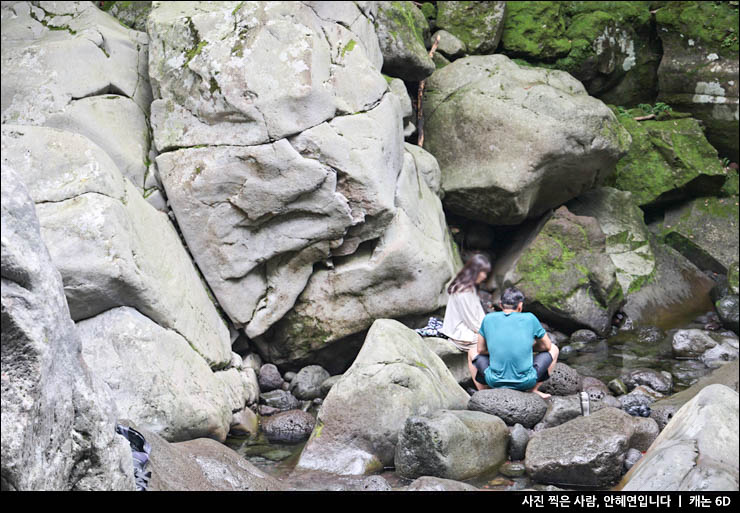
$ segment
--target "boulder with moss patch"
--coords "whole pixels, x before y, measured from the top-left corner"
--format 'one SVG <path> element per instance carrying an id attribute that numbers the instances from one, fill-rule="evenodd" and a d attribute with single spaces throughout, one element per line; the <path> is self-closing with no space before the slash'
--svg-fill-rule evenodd
<path id="1" fill-rule="evenodd" d="M 503 30 L 507 9 L 507 2 L 501 1 L 439 1 L 437 5 L 437 16 L 436 23 L 438 28 L 443 29 L 462 41 L 468 53 L 473 54 L 489 54 L 494 52 L 499 44 Z"/>
<path id="2" fill-rule="evenodd" d="M 632 192 L 633 199 L 641 206 L 654 206 L 692 197 L 718 194 L 728 176 L 718 159 L 716 150 L 709 144 L 698 121 L 683 114 L 668 111 L 661 113 L 654 119 L 637 121 L 633 118 L 646 115 L 642 109 L 616 110 L 620 124 L 629 131 L 633 141 L 628 154 L 618 162 L 616 172 L 607 179 L 606 184 L 615 188 Z"/>
<path id="3" fill-rule="evenodd" d="M 737 261 L 739 239 L 738 234 L 739 223 L 738 197 L 721 198 L 711 197 L 702 197 L 666 211 L 662 221 L 651 227 L 657 231 L 662 240 L 682 254 L 702 270 L 710 270 L 717 273 L 726 274 L 733 263 Z"/>
<path id="4" fill-rule="evenodd" d="M 410 1 L 380 1 L 378 5 L 378 15 L 375 21 L 376 30 L 383 57 L 383 73 L 412 82 L 422 80 L 434 72 L 435 66 L 426 49 L 426 43 L 430 32 L 429 25 L 423 13 Z"/>
<path id="5" fill-rule="evenodd" d="M 721 155 L 736 162 L 740 159 L 738 122 L 739 110 L 738 92 L 740 88 L 738 50 L 738 7 L 730 2 L 668 2 L 656 11 L 657 32 L 662 42 L 663 56 L 658 70 L 659 90 L 658 99 L 692 115 L 704 122 L 708 139 Z"/>
<path id="6" fill-rule="evenodd" d="M 518 240 L 511 249 L 500 257 L 492 272 L 492 284 L 500 291 L 514 285 L 525 293 L 528 310 L 545 319 L 575 329 L 586 327 L 603 335 L 610 328 L 613 315 L 622 304 L 624 296 L 617 277 L 617 270 L 606 251 L 606 238 L 596 218 L 572 214 L 566 207 L 560 207 L 551 215 L 545 216 L 536 228 L 526 227 L 519 233 Z"/>

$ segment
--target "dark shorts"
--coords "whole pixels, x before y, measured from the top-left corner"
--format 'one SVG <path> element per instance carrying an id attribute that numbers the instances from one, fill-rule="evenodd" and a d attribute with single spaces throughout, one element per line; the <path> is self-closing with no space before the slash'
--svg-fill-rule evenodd
<path id="1" fill-rule="evenodd" d="M 548 370 L 553 361 L 552 356 L 548 351 L 536 353 L 533 358 L 533 367 L 535 368 L 537 375 L 537 382 L 541 382 L 547 380 L 550 376 Z M 475 380 L 482 384 L 488 385 L 484 378 L 485 370 L 489 366 L 490 360 L 489 355 L 478 354 L 472 361 L 473 365 L 477 370 Z"/>

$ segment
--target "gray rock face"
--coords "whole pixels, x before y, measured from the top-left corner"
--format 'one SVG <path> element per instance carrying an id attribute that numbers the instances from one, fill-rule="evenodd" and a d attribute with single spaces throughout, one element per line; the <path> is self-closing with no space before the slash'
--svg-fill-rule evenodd
<path id="1" fill-rule="evenodd" d="M 605 408 L 585 417 L 580 417 L 559 426 L 537 432 L 532 436 L 527 447 L 525 462 L 528 474 L 533 480 L 543 483 L 606 487 L 615 483 L 621 476 L 626 453 L 630 447 L 630 441 L 634 432 L 634 425 L 629 415 L 615 408 Z"/>
<path id="2" fill-rule="evenodd" d="M 411 416 L 406 420 L 403 430 L 399 433 L 394 462 L 396 470 L 400 475 L 411 479 L 423 476 L 432 476 L 455 480 L 464 480 L 491 471 L 506 461 L 510 434 L 504 422 L 498 417 L 481 412 L 444 410 L 421 416 Z"/>
<path id="3" fill-rule="evenodd" d="M 141 191 L 144 187 L 149 149 L 149 132 L 146 120 L 152 98 L 147 69 L 148 40 L 146 34 L 125 28 L 111 16 L 101 11 L 90 2 L 47 3 L 39 6 L 26 2 L 12 2 L 2 6 L 2 65 L 5 70 L 2 87 L 2 123 L 55 127 L 86 135 L 108 153 L 124 175 Z"/>
<path id="4" fill-rule="evenodd" d="M 470 399 L 467 407 L 471 410 L 484 412 L 499 417 L 508 425 L 520 424 L 530 429 L 541 420 L 547 409 L 547 403 L 537 394 L 502 388 L 498 389 L 487 389 L 476 392 Z"/>
<path id="5" fill-rule="evenodd" d="M 330 375 L 325 369 L 317 365 L 313 365 L 302 368 L 291 383 L 291 392 L 300 400 L 310 400 L 325 396 L 322 393 L 321 386 L 324 381 L 329 379 Z"/>
<path id="6" fill-rule="evenodd" d="M 684 491 L 711 490 L 715 491 L 738 490 L 738 393 L 723 385 L 714 384 L 706 387 L 680 409 L 657 438 L 643 459 L 635 465 L 625 477 L 623 490 L 661 491 L 665 490 Z"/>
<path id="7" fill-rule="evenodd" d="M 576 395 L 558 396 L 553 395 L 547 405 L 547 410 L 545 414 L 542 418 L 538 429 L 551 428 L 565 423 L 582 415 L 580 396 Z M 605 407 L 605 404 L 601 401 L 590 401 L 590 412 L 593 413 Z"/>
<path id="8" fill-rule="evenodd" d="M 445 205 L 455 213 L 492 224 L 518 224 L 530 217 L 535 217 L 575 197 L 603 181 L 613 170 L 618 159 L 626 152 L 631 139 L 610 110 L 601 102 L 588 96 L 582 84 L 565 72 L 518 66 L 503 54 L 459 59 L 434 73 L 427 81 L 424 97 L 426 147 L 438 160 L 442 173 L 442 187 L 445 192 Z M 578 177 L 573 176 L 572 169 L 579 169 Z"/>
<path id="9" fill-rule="evenodd" d="M 88 139 L 80 135 L 44 127 L 2 125 L 3 153 L 31 185 L 30 193 L 36 203 L 43 236 L 55 265 L 62 275 L 72 318 L 76 320 L 89 318 L 112 308 L 126 306 L 134 308 L 164 328 L 176 331 L 213 367 L 224 367 L 231 359 L 229 333 L 203 286 L 197 271 L 167 216 L 150 206 L 123 176 L 109 156 Z"/>
<path id="10" fill-rule="evenodd" d="M 319 410 L 317 424 L 298 461 L 297 468 L 323 470 L 335 473 L 356 475 L 369 473 L 393 462 L 398 434 L 409 416 L 425 414 L 442 409 L 464 409 L 468 399 L 467 393 L 458 385 L 441 360 L 428 348 L 417 334 L 396 321 L 381 319 L 374 323 L 357 358 L 350 368 L 332 388 Z"/>
<path id="11" fill-rule="evenodd" d="M 398 77 L 405 81 L 416 82 L 423 80 L 435 71 L 435 65 L 427 51 L 425 42 L 429 36 L 429 24 L 419 8 L 409 1 L 382 1 L 378 2 L 377 17 L 375 23 L 378 39 L 383 57 L 383 73 L 393 77 Z"/>
<path id="12" fill-rule="evenodd" d="M 655 420 L 651 418 L 639 417 L 634 417 L 633 422 L 635 427 L 635 431 L 630 443 L 631 448 L 645 453 L 650 447 L 660 433 L 660 428 Z"/>
<path id="13" fill-rule="evenodd" d="M 308 439 L 315 426 L 315 420 L 313 416 L 301 410 L 289 410 L 264 418 L 261 424 L 261 428 L 268 440 L 273 443 L 298 443 Z"/>
<path id="14" fill-rule="evenodd" d="M 698 329 L 682 329 L 676 331 L 673 335 L 671 340 L 674 357 L 695 358 L 700 357 L 706 351 L 716 346 L 717 342 L 714 338 L 710 336 L 709 332 Z"/>
<path id="15" fill-rule="evenodd" d="M 2 164 L 2 309 L 2 490 L 134 490 L 133 471 L 128 443 L 113 432 L 118 409 L 103 384 L 92 377 L 80 356 L 80 343 L 65 300 L 61 279 L 42 240 L 33 201 L 17 172 Z"/>
<path id="16" fill-rule="evenodd" d="M 280 411 L 286 411 L 300 408 L 300 403 L 297 398 L 290 393 L 284 390 L 274 390 L 260 395 L 260 401 L 270 407 L 278 409 Z"/>
<path id="17" fill-rule="evenodd" d="M 225 384 L 217 378 L 203 358 L 193 351 L 184 338 L 172 330 L 166 330 L 132 308 L 122 307 L 109 310 L 92 318 L 81 321 L 76 326 L 82 345 L 82 355 L 90 370 L 109 386 L 122 416 L 172 442 L 208 437 L 224 442 L 228 433 L 232 414 L 232 408 Z M 245 399 L 243 389 L 237 399 L 243 409 Z M 232 369 L 237 376 L 237 384 L 241 385 L 237 371 Z"/>
<path id="18" fill-rule="evenodd" d="M 630 393 L 620 396 L 618 399 L 622 406 L 625 410 L 641 406 L 648 406 L 654 402 L 662 398 L 664 395 L 647 386 L 641 385 L 634 388 Z"/>
<path id="19" fill-rule="evenodd" d="M 432 337 L 425 337 L 424 341 L 436 355 L 440 357 L 460 385 L 469 384 L 472 380 L 467 362 L 468 357 L 467 353 L 460 351 L 452 342 L 447 339 Z"/>

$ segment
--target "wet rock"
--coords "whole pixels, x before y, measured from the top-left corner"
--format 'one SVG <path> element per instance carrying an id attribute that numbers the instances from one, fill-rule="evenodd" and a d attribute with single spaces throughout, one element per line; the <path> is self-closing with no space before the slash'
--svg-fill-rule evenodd
<path id="1" fill-rule="evenodd" d="M 532 437 L 527 447 L 525 462 L 528 475 L 537 482 L 572 486 L 577 485 L 606 487 L 615 483 L 622 474 L 625 455 L 634 432 L 634 426 L 630 416 L 616 408 L 605 408 L 585 417 L 578 417 L 562 425 L 535 433 Z"/>
<path id="2" fill-rule="evenodd" d="M 635 427 L 635 430 L 630 442 L 630 447 L 639 451 L 644 452 L 648 450 L 648 449 L 660 433 L 660 429 L 656 421 L 651 418 L 642 416 L 638 417 L 633 416 L 633 423 Z"/>
<path id="3" fill-rule="evenodd" d="M 510 429 L 510 433 L 509 456 L 512 461 L 516 461 L 523 460 L 525 456 L 526 447 L 529 441 L 530 436 L 529 431 L 522 425 L 517 423 L 512 427 Z"/>
<path id="4" fill-rule="evenodd" d="M 476 392 L 470 399 L 467 406 L 469 410 L 481 411 L 499 417 L 508 425 L 520 424 L 525 427 L 531 428 L 541 420 L 547 409 L 547 403 L 537 394 L 502 388 L 496 389 L 487 389 Z"/>
<path id="5" fill-rule="evenodd" d="M 544 429 L 558 426 L 582 415 L 581 403 L 579 395 L 570 395 L 568 396 L 552 396 L 548 401 L 547 411 L 538 425 L 539 429 Z M 601 409 L 605 406 L 602 401 L 591 401 L 589 410 L 593 413 Z"/>
<path id="6" fill-rule="evenodd" d="M 404 491 L 415 492 L 419 492 L 428 491 L 432 492 L 453 491 L 457 492 L 468 491 L 477 491 L 478 489 L 471 485 L 462 482 L 434 477 L 425 476 L 417 479 L 404 489 Z"/>
<path id="7" fill-rule="evenodd" d="M 322 383 L 331 376 L 323 367 L 316 365 L 312 365 L 303 368 L 298 373 L 295 378 L 290 384 L 290 390 L 298 399 L 305 400 L 311 400 L 322 396 L 321 387 Z"/>
<path id="8" fill-rule="evenodd" d="M 154 433 L 130 423 L 125 423 L 140 431 L 151 446 L 151 453 L 147 470 L 153 473 L 147 490 L 159 491 L 285 491 L 285 486 L 276 479 L 264 473 L 235 451 L 212 439 L 204 438 L 178 443 L 169 443 Z"/>
<path id="9" fill-rule="evenodd" d="M 625 471 L 628 471 L 630 469 L 642 458 L 643 454 L 639 450 L 633 449 L 629 449 L 625 457 L 624 466 Z"/>
<path id="10" fill-rule="evenodd" d="M 272 390 L 274 391 L 267 392 L 260 395 L 260 400 L 268 406 L 279 409 L 281 411 L 286 411 L 300 408 L 300 401 L 287 391 L 279 390 Z"/>
<path id="11" fill-rule="evenodd" d="M 654 402 L 663 397 L 663 395 L 644 385 L 636 386 L 630 393 L 618 397 L 623 409 L 627 410 L 637 408 L 635 411 L 642 413 L 644 411 L 644 407 L 649 407 Z"/>
<path id="12" fill-rule="evenodd" d="M 332 376 L 324 381 L 321 386 L 321 392 L 322 398 L 326 396 L 334 385 L 341 379 L 342 375 L 335 375 L 337 376 Z"/>
<path id="13" fill-rule="evenodd" d="M 370 476 L 362 480 L 361 485 L 361 491 L 370 491 L 374 492 L 383 491 L 391 491 L 392 487 L 383 477 L 375 475 L 377 476 Z"/>
<path id="14" fill-rule="evenodd" d="M 740 438 L 738 432 L 738 393 L 723 385 L 713 384 L 703 389 L 679 410 L 657 438 L 642 460 L 636 464 L 624 478 L 622 491 L 649 490 L 671 490 L 682 491 L 705 490 L 727 491 L 738 489 L 738 445 Z"/>
<path id="15" fill-rule="evenodd" d="M 575 343 L 586 344 L 596 343 L 599 339 L 599 336 L 594 332 L 590 330 L 584 329 L 579 330 L 571 334 L 570 339 L 571 344 Z"/>
<path id="16" fill-rule="evenodd" d="M 737 334 L 740 334 L 740 300 L 738 295 L 728 295 L 717 301 L 715 305 L 720 319 L 724 327 L 731 330 Z"/>
<path id="17" fill-rule="evenodd" d="M 651 405 L 651 416 L 658 424 L 662 431 L 675 414 L 682 406 L 693 398 L 702 390 L 706 387 L 712 384 L 723 384 L 735 391 L 738 391 L 739 373 L 738 371 L 740 364 L 737 360 L 720 367 L 712 372 L 708 375 L 703 377 L 693 385 L 687 389 L 671 396 L 657 401 Z"/>
<path id="18" fill-rule="evenodd" d="M 693 358 L 699 357 L 707 350 L 717 345 L 717 341 L 715 340 L 705 331 L 697 329 L 682 329 L 675 332 L 672 336 L 671 340 L 674 356 L 678 357 Z"/>
<path id="19" fill-rule="evenodd" d="M 409 417 L 406 421 L 403 430 L 399 433 L 394 462 L 396 471 L 401 475 L 410 479 L 427 475 L 456 480 L 464 480 L 493 470 L 507 460 L 509 432 L 503 421 L 498 417 L 477 411 L 455 411 L 443 410 L 427 415 Z"/>
<path id="20" fill-rule="evenodd" d="M 737 360 L 739 355 L 738 346 L 738 337 L 717 337 L 718 341 L 718 345 L 705 351 L 699 359 L 709 368 L 717 368 L 725 364 L 730 361 Z"/>
<path id="21" fill-rule="evenodd" d="M 273 415 L 262 420 L 261 428 L 268 440 L 273 443 L 298 443 L 307 440 L 311 433 L 315 425 L 315 418 L 311 415 L 301 410 L 290 410 Z"/>
<path id="22" fill-rule="evenodd" d="M 261 392 L 268 392 L 279 389 L 283 386 L 284 381 L 278 369 L 274 364 L 269 363 L 264 365 L 259 369 L 258 378 Z"/>
<path id="23" fill-rule="evenodd" d="M 281 412 L 282 411 L 278 408 L 272 407 L 273 406 L 262 405 L 258 405 L 257 410 L 260 416 L 268 416 L 276 414 Z"/>
<path id="24" fill-rule="evenodd" d="M 499 468 L 499 473 L 507 477 L 515 478 L 516 477 L 520 477 L 526 474 L 526 465 L 522 462 L 506 462 Z"/>
<path id="25" fill-rule="evenodd" d="M 290 372 L 286 372 L 283 376 L 283 379 L 288 382 L 292 384 L 293 381 L 297 374 L 294 372 L 288 371 Z"/>
<path id="26" fill-rule="evenodd" d="M 582 387 L 582 376 L 576 370 L 561 362 L 557 362 L 549 379 L 543 382 L 539 390 L 553 395 L 570 395 L 581 391 Z"/>
<path id="27" fill-rule="evenodd" d="M 610 391 L 607 385 L 600 380 L 596 378 L 585 376 L 582 381 L 582 390 L 588 393 L 589 399 L 592 401 L 603 401 L 606 397 L 611 395 Z"/>
<path id="28" fill-rule="evenodd" d="M 620 378 L 627 388 L 631 390 L 640 385 L 644 385 L 662 394 L 670 394 L 673 387 L 673 379 L 671 374 L 666 371 L 658 371 L 646 368 L 638 368 L 622 374 Z"/>
<path id="29" fill-rule="evenodd" d="M 242 410 L 233 414 L 230 426 L 229 435 L 238 437 L 245 436 L 256 436 L 259 429 L 259 422 L 255 413 L 248 408 Z"/>

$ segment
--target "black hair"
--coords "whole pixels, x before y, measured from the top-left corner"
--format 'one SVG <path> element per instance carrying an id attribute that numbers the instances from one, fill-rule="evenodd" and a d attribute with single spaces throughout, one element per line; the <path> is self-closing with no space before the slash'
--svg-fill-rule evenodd
<path id="1" fill-rule="evenodd" d="M 525 301 L 525 297 L 523 293 L 518 289 L 514 287 L 509 287 L 502 293 L 500 301 L 502 306 L 505 306 L 515 308 L 517 307 L 519 303 L 523 303 Z"/>
<path id="2" fill-rule="evenodd" d="M 463 291 L 471 288 L 475 290 L 476 280 L 480 272 L 490 273 L 491 269 L 491 265 L 489 259 L 483 255 L 476 253 L 469 259 L 448 287 L 448 293 L 451 294 Z"/>

